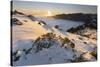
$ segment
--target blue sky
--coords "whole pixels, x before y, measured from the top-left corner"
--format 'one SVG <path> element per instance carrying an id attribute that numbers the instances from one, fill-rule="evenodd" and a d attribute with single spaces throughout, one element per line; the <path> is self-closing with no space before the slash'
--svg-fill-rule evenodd
<path id="1" fill-rule="evenodd" d="M 25 9 L 29 9 L 36 13 L 37 11 L 40 12 L 46 13 L 44 12 L 49 11 L 51 11 L 56 14 L 59 13 L 67 13 L 65 14 L 72 13 L 97 13 L 97 6 L 89 5 L 82 5 L 68 4 L 54 3 L 48 3 L 40 2 L 26 1 L 14 1 L 13 4 L 13 9 Z M 37 10 L 41 10 L 39 11 Z M 25 10 L 25 11 L 26 11 L 27 10 Z"/>

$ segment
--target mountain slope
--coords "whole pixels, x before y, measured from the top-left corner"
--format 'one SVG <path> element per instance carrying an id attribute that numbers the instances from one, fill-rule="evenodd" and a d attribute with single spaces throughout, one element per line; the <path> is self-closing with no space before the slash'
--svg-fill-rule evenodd
<path id="1" fill-rule="evenodd" d="M 24 15 L 16 14 L 18 15 L 13 15 L 12 18 L 15 18 L 19 20 L 22 24 L 23 25 L 13 25 L 12 27 L 12 31 L 13 35 L 12 36 L 13 40 L 12 43 L 13 41 L 12 47 L 13 45 L 12 55 L 12 59 L 13 65 L 17 66 L 18 65 L 28 65 L 47 64 L 62 63 L 77 62 L 94 61 L 97 59 L 97 47 L 96 43 L 97 44 L 96 40 L 86 37 L 81 35 L 81 32 L 80 34 L 76 34 L 68 32 L 66 32 L 65 27 L 68 29 L 67 26 L 62 26 L 60 23 L 62 23 L 57 21 L 64 21 L 60 20 L 53 21 L 57 23 L 54 23 L 52 26 L 52 22 L 50 25 L 50 20 L 45 20 L 38 18 L 35 19 L 34 17 L 30 18 L 28 16 Z M 88 31 L 89 35 L 90 33 L 92 34 L 91 30 Z M 39 21 L 43 21 L 47 24 L 44 24 L 41 22 Z M 66 22 L 62 24 L 65 25 L 69 23 L 67 23 Z M 55 27 L 55 25 L 57 25 L 59 24 L 59 27 Z M 74 26 L 73 24 L 70 28 Z M 32 18 L 34 19 L 36 20 L 32 20 Z M 78 26 L 77 23 L 76 26 Z M 51 21 L 53 22 L 52 19 Z"/>

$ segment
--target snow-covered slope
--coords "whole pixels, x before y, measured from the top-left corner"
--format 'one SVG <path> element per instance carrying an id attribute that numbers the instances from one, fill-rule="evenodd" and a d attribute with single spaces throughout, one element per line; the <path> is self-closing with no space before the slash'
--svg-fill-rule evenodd
<path id="1" fill-rule="evenodd" d="M 67 32 L 65 31 L 68 29 L 72 27 L 75 27 L 79 25 L 81 25 L 84 23 L 68 21 L 64 20 L 51 19 L 47 18 L 41 18 L 35 17 L 37 18 L 36 20 L 32 20 L 28 17 L 25 15 L 20 15 L 16 14 L 18 15 L 13 15 L 12 18 L 15 18 L 19 20 L 22 24 L 23 25 L 13 25 L 12 28 L 12 37 L 13 41 L 12 48 L 12 59 L 13 65 L 17 66 L 18 65 L 28 65 L 47 64 L 61 63 L 76 62 L 93 61 L 97 60 L 96 59 L 93 53 L 93 55 L 92 56 L 91 52 L 97 53 L 96 52 L 97 45 L 96 40 L 89 38 L 80 35 Z M 46 23 L 45 25 L 40 22 L 40 21 L 44 21 Z M 60 28 L 55 28 L 55 25 L 58 25 L 59 27 Z M 87 33 L 93 33 L 91 31 Z M 95 33 L 96 35 L 96 32 Z"/>
<path id="2" fill-rule="evenodd" d="M 36 17 L 40 20 L 42 20 L 48 24 L 49 26 L 54 27 L 56 25 L 58 25 L 60 29 L 64 30 L 65 32 L 68 28 L 69 29 L 72 27 L 76 27 L 83 24 L 83 22 L 70 21 L 68 20 L 56 19 L 44 17 Z"/>
<path id="3" fill-rule="evenodd" d="M 12 27 L 12 32 L 13 34 L 12 34 L 12 38 L 13 38 L 13 47 L 14 47 L 14 50 L 17 45 L 16 44 L 18 44 L 19 45 L 19 43 L 20 41 L 23 41 L 23 42 L 27 40 L 34 40 L 43 34 L 47 33 L 47 30 L 38 24 L 37 24 L 37 21 L 32 21 L 32 20 L 30 20 L 28 17 L 25 16 L 23 17 L 23 16 L 19 16 L 19 15 L 16 16 L 16 15 L 13 16 L 13 18 L 17 18 L 18 20 L 23 23 L 23 25 L 16 25 Z M 25 19 L 27 22 L 25 22 Z M 21 45 L 21 44 L 20 45 Z"/>

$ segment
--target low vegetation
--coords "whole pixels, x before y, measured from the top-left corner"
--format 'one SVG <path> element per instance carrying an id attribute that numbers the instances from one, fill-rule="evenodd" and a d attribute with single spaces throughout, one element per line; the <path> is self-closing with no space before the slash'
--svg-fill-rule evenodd
<path id="1" fill-rule="evenodd" d="M 89 53 L 97 59 L 97 52 L 95 51 L 91 51 L 93 52 Z"/>

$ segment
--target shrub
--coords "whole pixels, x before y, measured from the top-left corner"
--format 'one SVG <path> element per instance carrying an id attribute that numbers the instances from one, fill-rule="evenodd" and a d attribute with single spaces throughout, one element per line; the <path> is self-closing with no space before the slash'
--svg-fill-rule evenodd
<path id="1" fill-rule="evenodd" d="M 65 46 L 63 45 L 70 42 L 70 40 L 66 37 L 63 39 L 61 39 L 62 43 L 62 46 L 61 47 Z"/>
<path id="2" fill-rule="evenodd" d="M 75 48 L 75 44 L 71 42 L 70 46 L 71 48 Z"/>
<path id="3" fill-rule="evenodd" d="M 71 41 L 66 37 L 63 39 L 63 44 L 68 43 Z"/>
<path id="4" fill-rule="evenodd" d="M 56 38 L 55 34 L 51 33 L 46 33 L 48 34 L 45 34 L 35 40 L 33 47 L 35 46 L 36 48 L 36 52 L 37 52 L 43 49 L 44 48 L 49 48 L 53 45 L 55 44 L 53 43 L 56 43 L 55 37 Z"/>
<path id="5" fill-rule="evenodd" d="M 97 52 L 95 51 L 91 51 L 93 52 L 89 53 L 97 59 Z"/>
<path id="6" fill-rule="evenodd" d="M 43 38 L 48 38 L 50 40 L 56 38 L 56 35 L 52 33 L 48 33 L 41 36 Z"/>

